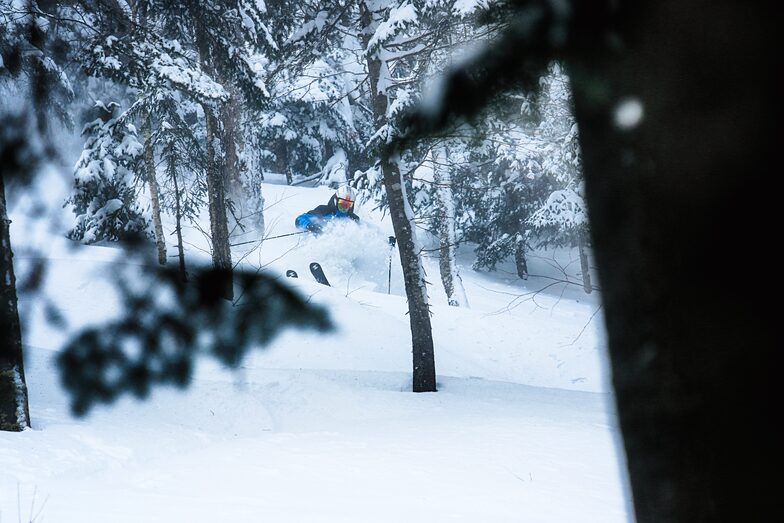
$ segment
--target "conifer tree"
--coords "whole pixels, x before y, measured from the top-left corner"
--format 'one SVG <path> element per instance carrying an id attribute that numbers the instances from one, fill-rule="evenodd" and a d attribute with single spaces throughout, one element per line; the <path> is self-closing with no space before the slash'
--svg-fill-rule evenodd
<path id="1" fill-rule="evenodd" d="M 583 193 L 582 163 L 569 79 L 559 64 L 554 62 L 540 82 L 541 89 L 537 103 L 540 122 L 534 132 L 539 138 L 536 142 L 541 149 L 540 153 L 544 174 L 552 182 L 553 190 L 529 219 L 531 230 L 531 240 L 539 247 L 577 247 L 584 289 L 586 293 L 591 293 L 593 289 L 587 251 L 589 234 L 587 211 Z"/>
<path id="2" fill-rule="evenodd" d="M 69 234 L 70 238 L 90 243 L 105 241 L 115 241 L 148 235 L 149 223 L 136 198 L 140 181 L 136 173 L 142 173 L 141 165 L 143 145 L 138 139 L 135 127 L 122 116 L 116 117 L 119 106 L 115 103 L 104 104 L 100 101 L 95 105 L 100 117 L 85 125 L 83 133 L 88 138 L 75 168 L 74 192 L 68 201 L 73 207 L 76 218 L 76 225 Z"/>
<path id="3" fill-rule="evenodd" d="M 76 47 L 58 58 L 79 63 L 99 93 L 120 95 L 99 98 L 115 101 L 97 104 L 102 116 L 89 122 L 86 146 L 76 173 L 86 183 L 105 180 L 89 197 L 106 199 L 101 191 L 114 184 L 117 193 L 128 193 L 123 186 L 132 170 L 143 184 L 142 151 L 145 147 L 136 131 L 141 115 L 148 109 L 151 118 L 149 150 L 163 155 L 177 187 L 186 170 L 195 176 L 186 180 L 184 193 L 175 188 L 176 216 L 187 218 L 189 204 L 197 205 L 205 179 L 193 179 L 207 170 L 200 148 L 206 147 L 204 126 L 192 121 L 194 103 L 220 105 L 213 100 L 226 97 L 224 88 L 199 69 L 192 38 L 172 39 L 164 16 L 138 23 L 139 8 L 151 3 L 82 2 L 46 5 L 47 13 L 35 2 L 0 2 L 0 91 L 24 102 L 13 110 L 0 97 L 0 116 L 5 124 L 0 131 L 0 203 L 0 273 L 0 292 L 3 297 L 0 318 L 0 430 L 22 430 L 29 421 L 10 238 L 5 200 L 6 180 L 21 188 L 35 176 L 37 167 L 55 154 L 55 148 L 46 139 L 47 118 L 60 107 L 74 111 L 67 103 L 69 77 L 50 59 L 43 41 L 56 41 L 45 32 L 50 29 Z M 114 277 L 123 305 L 114 322 L 85 329 L 61 351 L 58 358 L 65 387 L 72 393 L 72 409 L 81 414 L 97 402 L 108 401 L 130 391 L 143 398 L 156 383 L 187 385 L 196 354 L 211 354 L 225 364 L 236 368 L 245 352 L 269 342 L 286 324 L 324 329 L 330 326 L 325 312 L 311 305 L 291 290 L 263 274 L 236 274 L 246 303 L 228 303 L 220 298 L 232 275 L 228 270 L 196 270 L 190 285 L 183 285 L 182 273 L 165 268 L 147 271 L 141 279 L 136 264 L 121 265 Z M 97 216 L 86 211 L 85 229 L 99 231 L 117 206 L 128 208 L 119 196 L 106 202 Z M 138 243 L 128 242 L 126 254 L 145 264 L 150 261 Z M 87 209 L 91 201 L 86 194 L 73 195 Z M 174 161 L 179 156 L 193 161 L 182 163 L 180 173 Z M 144 346 L 145 350 L 131 355 L 128 346 Z M 160 295 L 177 297 L 162 305 Z M 243 10 L 231 20 L 245 19 Z M 252 19 L 245 27 L 257 27 Z"/>
<path id="4" fill-rule="evenodd" d="M 447 27 L 439 13 L 450 13 L 451 3 L 410 2 L 406 1 L 385 3 L 361 1 L 356 6 L 352 3 L 324 2 L 309 10 L 312 16 L 295 36 L 305 47 L 314 42 L 349 36 L 359 53 L 357 63 L 367 75 L 367 87 L 363 95 L 365 111 L 370 118 L 370 137 L 366 146 L 372 153 L 372 167 L 364 171 L 353 183 L 367 196 L 379 193 L 382 186 L 381 204 L 389 207 L 404 273 L 406 293 L 408 299 L 413 343 L 414 391 L 434 391 L 436 387 L 432 336 L 424 271 L 420 257 L 422 248 L 417 239 L 412 202 L 406 194 L 411 187 L 411 172 L 423 156 L 408 152 L 402 157 L 388 157 L 383 154 L 384 146 L 395 134 L 396 119 L 415 101 L 414 94 L 418 88 L 416 79 L 426 68 L 427 48 Z"/>
<path id="5" fill-rule="evenodd" d="M 178 92 L 172 92 L 162 97 L 158 105 L 161 116 L 161 122 L 152 140 L 159 145 L 160 157 L 164 166 L 161 204 L 163 209 L 175 216 L 175 229 L 166 233 L 175 235 L 180 278 L 183 282 L 188 279 L 182 233 L 183 221 L 194 223 L 198 220 L 200 209 L 204 208 L 206 196 L 205 177 L 206 163 L 204 149 L 203 128 L 199 125 L 197 104 Z"/>

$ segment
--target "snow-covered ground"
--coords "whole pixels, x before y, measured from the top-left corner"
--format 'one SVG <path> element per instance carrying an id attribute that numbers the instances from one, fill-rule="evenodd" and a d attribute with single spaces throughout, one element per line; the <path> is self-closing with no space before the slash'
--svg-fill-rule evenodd
<path id="1" fill-rule="evenodd" d="M 580 286 L 557 283 L 563 266 L 572 275 L 580 268 L 574 252 L 542 253 L 528 262 L 532 277 L 526 282 L 517 279 L 509 265 L 494 273 L 472 272 L 470 247 L 461 252 L 459 261 L 471 309 L 446 307 L 435 260 L 428 260 L 439 393 L 411 394 L 410 336 L 397 254 L 392 255 L 392 286 L 387 292 L 390 251 L 385 239 L 393 232 L 388 217 L 359 205 L 360 225 L 337 226 L 319 238 L 296 235 L 235 247 L 234 256 L 245 269 L 264 269 L 283 278 L 286 269 L 295 269 L 301 278 L 286 281 L 316 302 L 328 307 L 338 329 L 329 335 L 287 330 L 268 348 L 253 353 L 235 373 L 203 360 L 189 390 L 157 389 L 145 403 L 126 398 L 113 405 L 95 408 L 87 418 L 72 418 L 52 360 L 67 334 L 45 324 L 42 302 L 19 297 L 25 323 L 26 368 L 33 428 L 20 434 L 0 433 L 0 521 L 99 522 L 449 522 L 624 522 L 632 519 L 625 482 L 623 459 L 606 372 L 603 326 L 597 297 L 583 294 Z M 22 274 L 42 255 L 50 262 L 46 292 L 58 304 L 72 328 L 109 317 L 117 310 L 110 283 L 101 277 L 122 261 L 118 248 L 95 246 L 76 249 L 61 235 L 70 218 L 65 213 L 53 228 L 32 222 L 33 204 L 21 200 L 14 205 L 12 231 L 18 270 Z M 328 200 L 330 189 L 265 184 L 267 237 L 294 232 L 294 216 Z M 194 228 L 188 228 L 188 263 L 207 262 L 204 237 Z M 314 283 L 306 267 L 311 260 L 320 261 L 332 283 L 331 289 Z M 47 198 L 58 208 L 63 188 L 50 178 Z M 233 239 L 237 243 L 255 239 L 251 233 Z M 25 246 L 37 246 L 35 257 Z"/>

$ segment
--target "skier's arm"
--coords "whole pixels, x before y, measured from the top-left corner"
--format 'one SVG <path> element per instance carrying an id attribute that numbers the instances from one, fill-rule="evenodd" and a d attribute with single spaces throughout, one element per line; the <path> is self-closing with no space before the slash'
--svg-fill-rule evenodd
<path id="1" fill-rule="evenodd" d="M 305 230 L 313 232 L 317 234 L 323 231 L 320 224 L 319 225 L 320 219 L 316 216 L 310 213 L 312 212 L 307 212 L 302 214 L 296 218 L 295 222 L 295 226 L 299 229 Z"/>
<path id="2" fill-rule="evenodd" d="M 300 215 L 295 219 L 295 226 L 299 229 L 306 229 L 307 225 L 311 222 L 312 215 L 308 213 L 304 213 Z"/>

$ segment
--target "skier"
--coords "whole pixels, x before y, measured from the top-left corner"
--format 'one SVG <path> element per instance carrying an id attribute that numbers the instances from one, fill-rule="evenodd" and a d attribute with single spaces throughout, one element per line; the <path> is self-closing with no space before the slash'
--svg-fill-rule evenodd
<path id="1" fill-rule="evenodd" d="M 350 219 L 358 223 L 359 217 L 353 212 L 354 206 L 354 196 L 350 187 L 346 186 L 337 189 L 326 205 L 321 205 L 297 217 L 294 224 L 297 228 L 309 231 L 319 235 L 323 230 L 324 225 L 334 219 Z"/>

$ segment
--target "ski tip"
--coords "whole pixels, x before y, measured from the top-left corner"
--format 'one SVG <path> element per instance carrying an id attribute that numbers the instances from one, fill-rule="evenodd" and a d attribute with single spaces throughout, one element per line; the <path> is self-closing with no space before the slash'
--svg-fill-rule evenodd
<path id="1" fill-rule="evenodd" d="M 311 262 L 309 265 L 310 271 L 318 283 L 328 286 L 330 286 L 330 284 L 324 273 L 322 268 L 318 262 Z"/>

